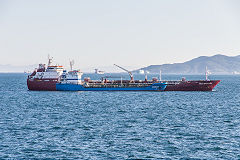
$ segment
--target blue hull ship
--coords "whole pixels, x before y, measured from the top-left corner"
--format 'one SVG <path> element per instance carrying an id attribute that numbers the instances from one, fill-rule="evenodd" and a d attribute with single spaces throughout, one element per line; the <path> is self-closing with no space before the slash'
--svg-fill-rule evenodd
<path id="1" fill-rule="evenodd" d="M 91 81 L 89 77 L 85 77 L 82 81 L 81 77 L 83 73 L 79 70 L 72 70 L 73 61 L 70 61 L 71 70 L 68 72 L 64 70 L 63 66 L 55 65 L 51 65 L 53 59 L 49 58 L 48 67 L 44 64 L 39 64 L 39 68 L 34 70 L 32 74 L 28 76 L 27 85 L 29 90 L 58 91 L 211 91 L 221 80 L 211 80 L 211 81 L 207 79 L 207 67 L 206 70 L 206 80 L 191 81 L 187 81 L 183 78 L 182 81 L 162 81 L 155 78 L 151 80 L 147 80 L 147 76 L 145 76 L 145 80 L 134 80 L 133 74 L 129 71 L 122 67 L 115 64 L 116 66 L 125 71 L 129 74 L 131 80 L 122 80 L 122 77 L 103 76 L 101 80 L 92 80 Z M 121 80 L 109 80 L 106 78 L 121 78 Z"/>
<path id="2" fill-rule="evenodd" d="M 59 91 L 164 91 L 167 85 L 164 83 L 159 82 L 155 79 L 156 80 L 148 81 L 145 77 L 145 80 L 134 80 L 132 73 L 128 71 L 130 76 L 130 80 L 119 80 L 109 80 L 106 78 L 114 78 L 110 76 L 101 77 L 103 78 L 100 80 L 90 80 L 90 78 L 85 76 L 84 80 L 81 80 L 82 73 L 78 70 L 73 70 L 75 71 L 63 72 L 63 73 L 60 78 L 60 82 L 56 83 L 56 90 Z M 117 67 L 119 67 L 125 70 L 125 69 L 119 66 Z"/>
<path id="3" fill-rule="evenodd" d="M 164 91 L 167 85 L 156 80 L 148 81 L 145 77 L 145 80 L 134 80 L 132 73 L 123 68 L 119 66 L 118 67 L 128 72 L 131 80 L 117 80 L 110 80 L 107 78 L 115 78 L 117 77 L 108 76 L 102 77 L 102 80 L 92 80 L 91 81 L 89 77 L 85 77 L 83 81 L 81 78 L 83 73 L 79 70 L 72 70 L 73 61 L 70 62 L 71 71 L 67 72 L 62 66 L 56 65 L 55 66 L 51 65 L 52 60 L 53 59 L 49 58 L 48 67 L 44 64 L 39 64 L 39 68 L 32 73 L 28 78 L 27 83 L 29 90 L 37 90 L 60 91 Z"/>
<path id="4" fill-rule="evenodd" d="M 86 83 L 82 85 L 83 84 L 73 84 L 57 83 L 56 86 L 56 90 L 59 91 L 164 91 L 167 85 L 164 83 L 125 83 L 118 84 L 120 83 L 110 83 L 112 84 L 106 83 L 90 83 L 86 84 Z"/>

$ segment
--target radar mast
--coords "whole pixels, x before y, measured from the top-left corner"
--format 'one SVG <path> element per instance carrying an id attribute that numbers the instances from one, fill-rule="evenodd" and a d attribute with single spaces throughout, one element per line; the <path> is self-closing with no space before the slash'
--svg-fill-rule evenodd
<path id="1" fill-rule="evenodd" d="M 53 58 L 54 57 L 50 57 L 49 53 L 48 56 L 48 66 L 51 66 Z"/>
<path id="2" fill-rule="evenodd" d="M 74 60 L 70 60 L 70 70 L 72 71 L 73 70 Z"/>

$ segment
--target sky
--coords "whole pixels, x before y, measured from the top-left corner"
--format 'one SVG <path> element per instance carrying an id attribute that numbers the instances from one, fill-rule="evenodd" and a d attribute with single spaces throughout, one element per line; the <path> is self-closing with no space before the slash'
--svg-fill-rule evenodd
<path id="1" fill-rule="evenodd" d="M 199 56 L 211 56 L 217 54 L 222 54 L 230 56 L 240 55 L 240 0 L 117 0 L 28 0 L 0 0 L 0 64 L 23 65 L 29 65 L 41 63 L 47 63 L 47 57 L 49 53 L 54 58 L 54 62 L 58 64 L 68 65 L 70 59 L 74 59 L 76 68 L 83 68 L 111 66 L 114 64 L 135 68 L 158 64 L 183 62 Z"/>

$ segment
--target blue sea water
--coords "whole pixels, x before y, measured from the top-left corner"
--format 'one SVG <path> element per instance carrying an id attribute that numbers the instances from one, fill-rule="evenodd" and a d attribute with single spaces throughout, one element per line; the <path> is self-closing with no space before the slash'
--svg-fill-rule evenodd
<path id="1" fill-rule="evenodd" d="M 28 91 L 26 84 L 27 74 L 0 74 L 0 159 L 40 159 L 44 158 L 55 159 L 240 159 L 240 76 L 211 76 L 210 79 L 218 79 L 222 80 L 218 85 L 213 92 L 90 92 Z M 180 79 L 182 76 L 172 75 L 162 77 L 165 79 Z M 187 75 L 186 79 L 203 79 L 205 76 L 193 76 Z M 95 75 L 86 75 L 93 78 Z M 140 74 L 138 78 L 144 78 Z"/>

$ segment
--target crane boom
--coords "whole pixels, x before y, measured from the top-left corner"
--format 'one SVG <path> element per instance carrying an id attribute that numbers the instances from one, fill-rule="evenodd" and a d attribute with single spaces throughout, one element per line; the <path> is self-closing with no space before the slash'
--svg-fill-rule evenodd
<path id="1" fill-rule="evenodd" d="M 128 70 L 122 67 L 115 64 L 114 65 L 123 70 L 127 72 L 128 72 L 129 75 L 131 79 L 131 81 L 134 81 L 133 74 Z"/>

